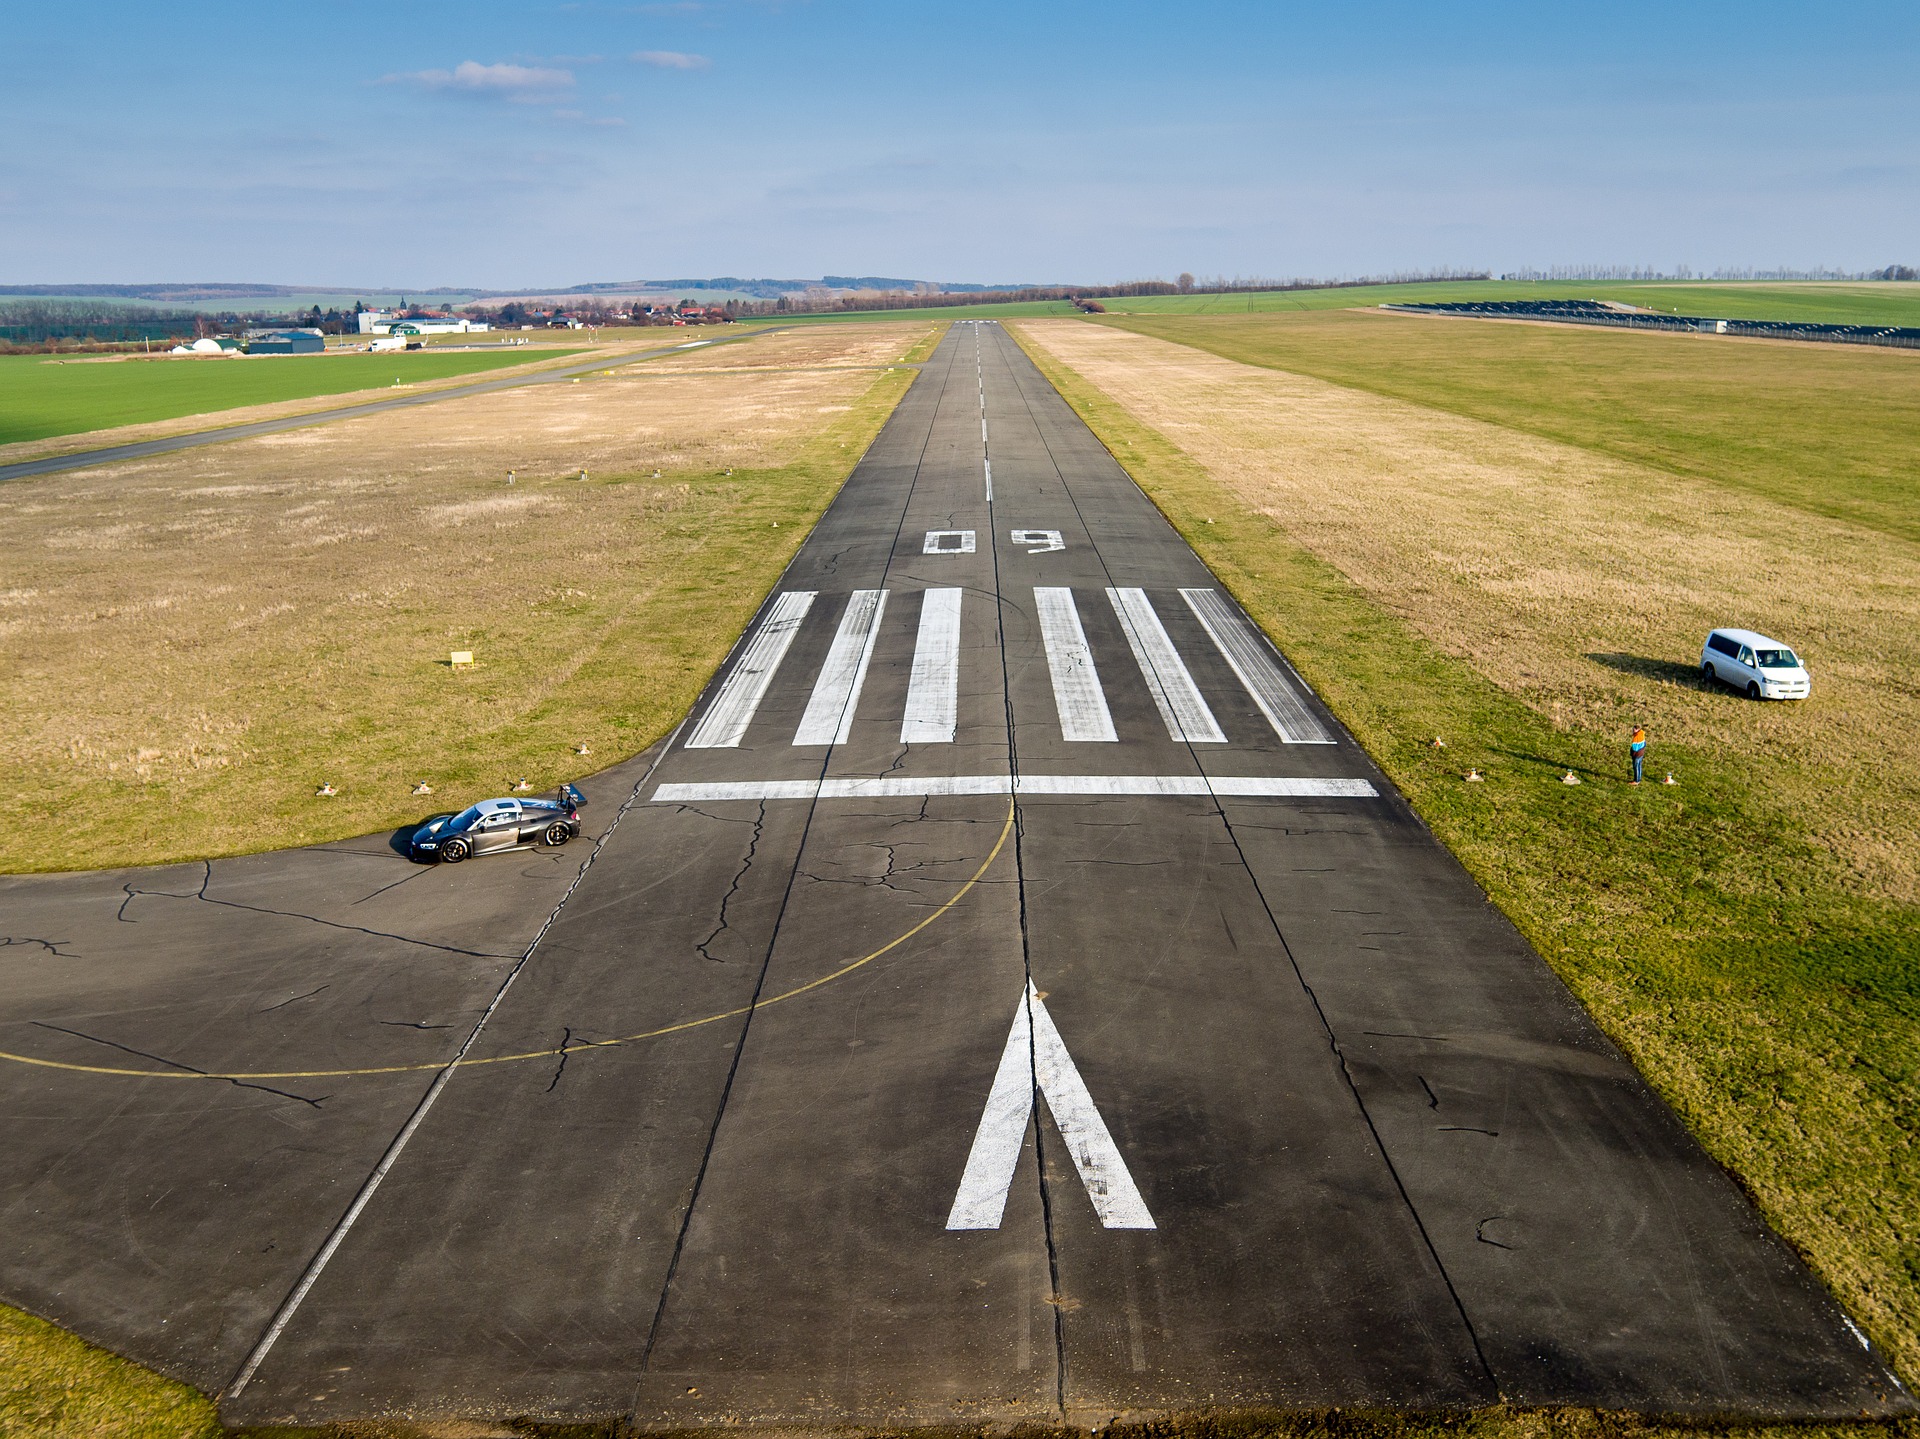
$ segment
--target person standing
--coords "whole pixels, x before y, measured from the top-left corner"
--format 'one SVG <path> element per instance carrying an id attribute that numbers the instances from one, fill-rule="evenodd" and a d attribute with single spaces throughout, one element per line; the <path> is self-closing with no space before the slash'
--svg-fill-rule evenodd
<path id="1" fill-rule="evenodd" d="M 1632 785 L 1639 786 L 1642 780 L 1644 758 L 1647 745 L 1647 735 L 1643 726 L 1637 724 L 1632 731 L 1629 745 L 1632 773 Z"/>

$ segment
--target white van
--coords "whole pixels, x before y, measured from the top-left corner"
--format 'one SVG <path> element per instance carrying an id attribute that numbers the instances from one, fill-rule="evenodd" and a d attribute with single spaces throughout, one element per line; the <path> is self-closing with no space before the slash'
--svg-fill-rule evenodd
<path id="1" fill-rule="evenodd" d="M 1762 634 L 1745 629 L 1727 628 L 1710 632 L 1701 654 L 1701 677 L 1709 684 L 1717 680 L 1744 692 L 1751 699 L 1805 700 L 1810 694 L 1810 677 L 1793 649 Z"/>

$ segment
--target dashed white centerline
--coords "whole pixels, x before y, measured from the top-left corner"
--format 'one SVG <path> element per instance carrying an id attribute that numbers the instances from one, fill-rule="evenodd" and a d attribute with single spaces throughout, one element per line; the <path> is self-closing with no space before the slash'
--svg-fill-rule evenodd
<path id="1" fill-rule="evenodd" d="M 885 606 L 886 590 L 855 590 L 851 596 L 792 743 L 796 746 L 843 744 L 847 740 L 879 630 L 879 621 Z"/>
<path id="2" fill-rule="evenodd" d="M 1043 775 L 1025 773 L 1018 775 L 848 777 L 821 779 L 761 780 L 661 784 L 650 798 L 655 803 L 690 803 L 728 800 L 901 799 L 947 796 L 1021 796 L 1287 798 L 1378 798 L 1378 791 L 1369 780 L 1343 777 Z"/>
<path id="3" fill-rule="evenodd" d="M 963 590 L 956 588 L 932 588 L 922 591 L 922 605 L 901 733 L 901 743 L 952 743 L 956 731 L 960 629 Z"/>
<path id="4" fill-rule="evenodd" d="M 1144 679 L 1173 740 L 1197 743 L 1227 743 L 1225 736 L 1174 647 L 1145 592 L 1138 588 L 1107 588 L 1107 593 Z"/>
<path id="5" fill-rule="evenodd" d="M 818 592 L 783 592 L 777 597 L 746 646 L 742 656 L 685 744 L 686 748 L 738 747 Z"/>
<path id="6" fill-rule="evenodd" d="M 1068 741 L 1118 742 L 1115 728 L 1070 587 L 1034 587 L 1036 613 L 1047 658 L 1063 739 Z"/>

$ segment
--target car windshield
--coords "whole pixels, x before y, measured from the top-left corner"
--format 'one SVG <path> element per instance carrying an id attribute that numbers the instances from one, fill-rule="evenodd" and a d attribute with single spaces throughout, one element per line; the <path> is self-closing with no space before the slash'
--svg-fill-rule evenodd
<path id="1" fill-rule="evenodd" d="M 1785 648 L 1774 648 L 1756 650 L 1758 667 L 1774 669 L 1800 668 L 1800 662 L 1794 652 Z"/>
<path id="2" fill-rule="evenodd" d="M 470 807 L 462 812 L 449 822 L 447 827 L 449 831 L 463 831 L 473 825 L 481 817 L 481 808 L 477 805 Z"/>

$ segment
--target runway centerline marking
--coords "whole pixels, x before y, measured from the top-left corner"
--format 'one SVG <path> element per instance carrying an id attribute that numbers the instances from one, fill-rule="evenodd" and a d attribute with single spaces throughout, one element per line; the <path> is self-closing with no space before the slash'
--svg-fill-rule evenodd
<path id="1" fill-rule="evenodd" d="M 948 796 L 1015 795 L 1022 797 L 1070 796 L 1278 798 L 1378 798 L 1378 790 L 1369 780 L 1354 778 L 1178 775 L 1052 775 L 1023 773 L 1017 776 L 1005 774 L 913 777 L 889 776 L 754 780 L 661 784 L 650 798 L 652 802 L 685 804 L 735 800 L 830 799 L 913 799 Z"/>
<path id="2" fill-rule="evenodd" d="M 960 634 L 963 590 L 956 588 L 930 588 L 923 591 L 921 612 L 901 731 L 901 743 L 952 743 L 956 732 Z"/>
<path id="3" fill-rule="evenodd" d="M 955 892 L 918 923 L 878 948 L 818 978 L 751 1004 L 646 1031 L 604 1040 L 573 1040 L 563 1048 L 570 1058 L 601 1049 L 616 1048 L 691 1030 L 734 1018 L 817 991 L 879 959 L 909 941 L 950 912 L 981 881 L 1002 852 L 1014 828 L 1016 809 L 1010 802 L 1001 832 L 979 867 Z M 551 1048 L 475 1059 L 462 1058 L 410 1064 L 307 1071 L 261 1072 L 228 1072 L 138 1069 L 84 1065 L 0 1051 L 0 1059 L 34 1067 L 105 1076 L 145 1079 L 181 1079 L 226 1082 L 284 1079 L 349 1078 L 438 1071 L 554 1059 L 563 1050 Z"/>
<path id="4" fill-rule="evenodd" d="M 1194 743 L 1227 743 L 1225 736 L 1172 643 L 1146 593 L 1140 588 L 1107 588 L 1108 595 L 1139 668 L 1172 739 Z"/>
<path id="5" fill-rule="evenodd" d="M 846 743 L 877 638 L 888 591 L 881 589 L 853 591 L 792 743 L 796 746 L 837 745 Z"/>
<path id="6" fill-rule="evenodd" d="M 1180 594 L 1283 742 L 1291 744 L 1334 744 L 1338 742 L 1303 703 L 1294 686 L 1288 681 L 1271 647 L 1244 614 L 1215 589 L 1186 587 Z"/>
<path id="7" fill-rule="evenodd" d="M 724 682 L 718 695 L 683 747 L 694 748 L 738 747 L 818 592 L 795 591 L 780 593 L 750 640 L 740 660 Z"/>
<path id="8" fill-rule="evenodd" d="M 998 1230 L 1037 1098 L 1043 1096 L 1103 1226 L 1109 1229 L 1152 1230 L 1157 1227 L 1130 1172 L 1040 995 L 1029 980 L 1020 1000 L 945 1228 L 951 1231 Z"/>
<path id="9" fill-rule="evenodd" d="M 1070 587 L 1035 587 L 1033 592 L 1063 739 L 1076 742 L 1117 742 L 1117 735 Z"/>

